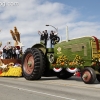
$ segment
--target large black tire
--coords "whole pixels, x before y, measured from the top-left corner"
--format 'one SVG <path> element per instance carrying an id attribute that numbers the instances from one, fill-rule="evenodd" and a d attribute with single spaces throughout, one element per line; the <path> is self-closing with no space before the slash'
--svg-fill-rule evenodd
<path id="1" fill-rule="evenodd" d="M 67 71 L 65 70 L 67 69 L 62 69 L 62 71 L 57 73 L 57 77 L 61 79 L 67 79 L 71 77 L 72 75 L 73 77 L 73 73 L 71 73 Z"/>
<path id="2" fill-rule="evenodd" d="M 40 79 L 44 71 L 45 64 L 44 55 L 42 51 L 36 48 L 30 48 L 26 49 L 26 50 L 23 56 L 22 63 L 23 76 L 28 80 L 36 80 Z"/>
<path id="3" fill-rule="evenodd" d="M 91 68 L 91 67 L 87 67 L 84 69 L 83 70 L 81 74 L 81 77 L 84 83 L 89 84 L 93 84 L 94 83 L 96 79 L 96 75 L 94 69 Z"/>
<path id="4" fill-rule="evenodd" d="M 97 74 L 96 77 L 98 81 L 99 83 L 100 81 L 100 74 Z"/>

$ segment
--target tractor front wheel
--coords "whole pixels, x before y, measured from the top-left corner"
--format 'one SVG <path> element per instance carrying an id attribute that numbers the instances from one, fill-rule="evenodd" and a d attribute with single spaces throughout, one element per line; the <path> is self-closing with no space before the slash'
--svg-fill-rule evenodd
<path id="1" fill-rule="evenodd" d="M 92 67 L 88 67 L 84 69 L 83 70 L 81 74 L 81 77 L 84 83 L 89 84 L 93 84 L 94 83 L 96 79 L 96 75 L 94 69 L 90 68 Z"/>
<path id="2" fill-rule="evenodd" d="M 44 55 L 42 51 L 36 48 L 30 48 L 26 49 L 26 50 L 23 56 L 22 64 L 23 76 L 28 80 L 36 80 L 40 79 L 43 73 L 45 64 L 44 57 Z"/>

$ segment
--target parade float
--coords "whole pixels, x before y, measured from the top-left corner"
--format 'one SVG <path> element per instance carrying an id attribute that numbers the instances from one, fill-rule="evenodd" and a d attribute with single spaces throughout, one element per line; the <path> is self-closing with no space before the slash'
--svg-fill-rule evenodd
<path id="1" fill-rule="evenodd" d="M 13 39 L 15 42 L 13 46 L 12 46 L 10 41 L 8 41 L 6 46 L 4 47 L 3 48 L 1 52 L 0 50 L 0 75 L 1 77 L 5 76 L 9 77 L 7 76 L 12 76 L 21 77 L 22 75 L 22 67 L 21 63 L 22 55 L 22 46 L 23 46 L 21 42 L 20 41 L 20 34 L 17 29 L 18 28 L 14 27 L 14 31 L 12 30 L 10 30 L 11 35 Z M 9 55 L 12 53 L 12 48 L 14 48 L 18 50 L 19 52 L 20 50 L 19 58 L 15 57 L 17 56 L 14 57 Z M 4 58 L 4 50 L 3 52 L 4 48 L 6 51 L 6 55 Z M 2 46 L 2 42 L 0 42 L 0 48 Z"/>
<path id="2" fill-rule="evenodd" d="M 93 36 L 89 36 L 91 37 L 82 37 L 70 40 L 69 39 L 64 41 L 59 42 L 57 39 L 53 39 L 54 42 L 53 43 L 54 47 L 52 48 L 47 48 L 42 42 L 35 44 L 31 47 L 26 49 L 23 56 L 22 62 L 22 66 L 23 76 L 28 80 L 38 80 L 42 77 L 40 76 L 48 76 L 52 75 L 54 71 L 55 73 L 55 74 L 58 78 L 65 79 L 69 78 L 74 75 L 78 72 L 80 73 L 81 78 L 85 84 L 90 84 L 94 83 L 96 79 L 100 82 L 100 41 L 97 37 Z M 48 75 L 49 73 L 50 75 Z"/>

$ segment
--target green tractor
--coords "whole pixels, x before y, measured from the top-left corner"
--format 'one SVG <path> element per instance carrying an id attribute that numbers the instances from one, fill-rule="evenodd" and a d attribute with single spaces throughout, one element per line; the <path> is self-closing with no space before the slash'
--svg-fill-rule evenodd
<path id="1" fill-rule="evenodd" d="M 55 75 L 59 78 L 61 79 L 65 79 L 69 78 L 78 72 L 79 72 L 82 79 L 84 83 L 89 84 L 90 84 L 94 83 L 96 79 L 100 82 L 100 41 L 94 36 L 90 37 L 83 37 L 70 40 L 66 41 L 56 42 L 58 40 L 53 39 L 54 41 L 55 44 L 53 48 L 46 48 L 44 44 L 40 43 L 34 45 L 30 48 L 27 48 L 24 53 L 22 61 L 23 76 L 28 80 L 38 80 L 42 77 L 40 76 L 44 76 L 46 77 Z"/>

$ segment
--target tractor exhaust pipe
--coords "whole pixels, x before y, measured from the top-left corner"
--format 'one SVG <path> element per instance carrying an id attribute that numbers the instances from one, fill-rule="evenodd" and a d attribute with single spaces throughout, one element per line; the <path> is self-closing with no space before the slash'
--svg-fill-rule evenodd
<path id="1" fill-rule="evenodd" d="M 66 41 L 67 43 L 69 39 L 68 34 L 68 26 L 66 26 Z"/>

